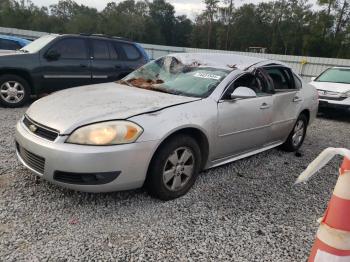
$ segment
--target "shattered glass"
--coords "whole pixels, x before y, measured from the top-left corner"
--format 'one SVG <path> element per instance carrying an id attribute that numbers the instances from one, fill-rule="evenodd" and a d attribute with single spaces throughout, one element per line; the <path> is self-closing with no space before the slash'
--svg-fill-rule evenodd
<path id="1" fill-rule="evenodd" d="M 179 95 L 198 97 L 207 97 L 216 87 L 231 71 L 231 70 L 207 66 L 195 61 L 188 64 L 184 64 L 175 57 L 171 56 L 167 56 L 151 62 L 140 68 L 118 82 L 118 83 L 140 88 Z"/>

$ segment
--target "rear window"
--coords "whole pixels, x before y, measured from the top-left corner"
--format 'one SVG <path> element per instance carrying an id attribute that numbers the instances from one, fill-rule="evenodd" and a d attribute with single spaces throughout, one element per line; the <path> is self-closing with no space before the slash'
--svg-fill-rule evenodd
<path id="1" fill-rule="evenodd" d="M 126 43 L 119 42 L 115 42 L 114 44 L 116 51 L 118 54 L 123 53 L 124 59 L 124 60 L 128 60 L 132 61 L 137 60 L 141 58 L 141 54 L 137 48 L 134 45 Z"/>
<path id="2" fill-rule="evenodd" d="M 136 60 L 140 58 L 140 54 L 136 47 L 132 45 L 128 44 L 123 44 L 121 45 L 123 49 L 125 54 L 126 54 L 126 58 L 129 60 Z"/>
<path id="3" fill-rule="evenodd" d="M 0 49 L 11 50 L 16 50 L 20 48 L 22 47 L 17 43 L 17 42 L 5 39 L 0 39 Z"/>
<path id="4" fill-rule="evenodd" d="M 111 58 L 109 56 L 108 42 L 101 40 L 93 40 L 92 43 L 93 51 L 93 55 L 94 59 L 107 59 Z"/>

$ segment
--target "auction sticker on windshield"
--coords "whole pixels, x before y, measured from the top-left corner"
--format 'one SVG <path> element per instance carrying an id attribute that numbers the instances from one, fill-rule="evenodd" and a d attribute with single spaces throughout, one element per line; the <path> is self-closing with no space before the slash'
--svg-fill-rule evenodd
<path id="1" fill-rule="evenodd" d="M 220 80 L 221 76 L 216 75 L 212 74 L 202 73 L 198 72 L 194 74 L 194 77 L 209 79 Z"/>

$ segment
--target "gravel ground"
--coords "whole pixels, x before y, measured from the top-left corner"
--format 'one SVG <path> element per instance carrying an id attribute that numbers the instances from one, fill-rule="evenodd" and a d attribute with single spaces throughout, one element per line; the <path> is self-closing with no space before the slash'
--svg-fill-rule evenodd
<path id="1" fill-rule="evenodd" d="M 104 194 L 92 194 L 69 191 L 40 180 L 36 181 L 31 173 L 22 167 L 16 159 L 13 144 L 14 124 L 26 109 L 0 109 L 0 261 L 66 261 L 91 260 L 138 261 L 142 260 L 183 261 L 305 261 L 309 253 L 318 226 L 316 221 L 323 213 L 337 177 L 337 172 L 341 159 L 335 159 L 307 184 L 293 186 L 296 177 L 319 152 L 329 146 L 350 148 L 350 121 L 348 116 L 336 119 L 332 116 L 318 118 L 310 127 L 299 157 L 292 153 L 287 153 L 276 149 L 202 173 L 194 187 L 185 197 L 165 203 L 151 198 L 142 190 Z"/>

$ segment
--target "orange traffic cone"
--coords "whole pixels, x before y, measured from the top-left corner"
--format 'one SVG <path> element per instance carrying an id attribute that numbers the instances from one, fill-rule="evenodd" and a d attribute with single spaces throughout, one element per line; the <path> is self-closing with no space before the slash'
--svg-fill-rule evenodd
<path id="1" fill-rule="evenodd" d="M 339 154 L 345 156 L 343 163 L 340 169 L 340 175 L 336 184 L 333 194 L 319 228 L 317 233 L 317 237 L 310 254 L 309 262 L 350 262 L 350 151 L 346 149 L 329 148 L 322 152 L 308 167 L 300 176 L 297 181 L 297 183 L 305 181 L 313 175 L 329 161 L 334 155 Z"/>

